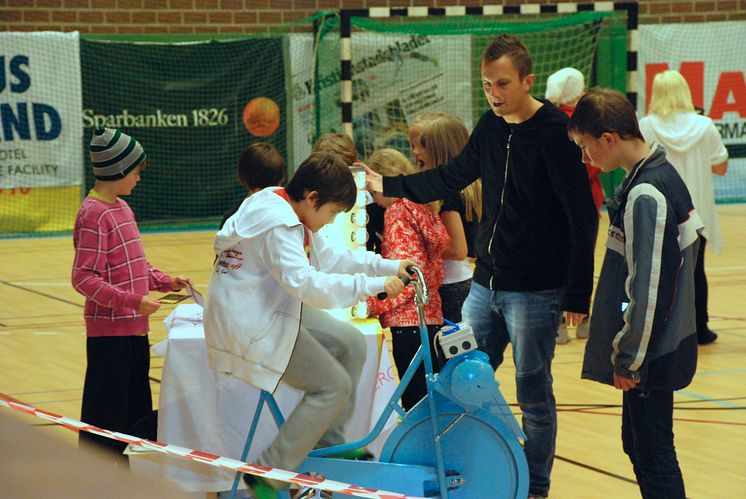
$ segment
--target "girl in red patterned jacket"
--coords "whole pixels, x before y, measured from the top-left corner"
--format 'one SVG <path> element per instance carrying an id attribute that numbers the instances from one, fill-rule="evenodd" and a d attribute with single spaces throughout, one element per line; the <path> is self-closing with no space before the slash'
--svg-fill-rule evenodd
<path id="1" fill-rule="evenodd" d="M 407 199 L 386 197 L 379 193 L 373 193 L 374 201 L 386 210 L 384 216 L 384 228 L 381 250 L 382 257 L 390 259 L 413 259 L 423 272 L 430 299 L 424 310 L 430 337 L 430 347 L 434 358 L 433 337 L 443 323 L 440 297 L 437 291 L 444 278 L 443 253 L 451 240 L 439 216 L 439 202 L 428 204 L 417 204 Z M 378 316 L 382 326 L 390 328 L 392 339 L 394 361 L 399 375 L 403 375 L 420 346 L 419 324 L 414 298 L 414 287 L 408 286 L 397 298 L 381 300 L 372 297 L 367 300 L 369 316 Z M 369 158 L 368 167 L 383 175 L 406 175 L 418 172 L 403 154 L 393 149 L 380 149 Z M 407 411 L 423 398 L 426 393 L 424 368 L 422 364 L 402 396 L 402 405 Z"/>

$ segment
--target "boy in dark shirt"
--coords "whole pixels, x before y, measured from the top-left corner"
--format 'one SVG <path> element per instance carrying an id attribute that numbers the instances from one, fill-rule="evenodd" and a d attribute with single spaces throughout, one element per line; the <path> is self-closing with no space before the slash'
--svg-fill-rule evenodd
<path id="1" fill-rule="evenodd" d="M 606 245 L 607 249 L 597 288 L 581 377 L 612 385 L 623 391 L 622 434 L 623 448 L 631 460 L 643 498 L 685 498 L 684 485 L 673 442 L 673 391 L 687 387 L 696 371 L 697 345 L 694 305 L 694 267 L 697 259 L 698 233 L 704 225 L 694 208 L 688 189 L 657 143 L 648 148 L 640 132 L 634 108 L 620 91 L 594 88 L 579 101 L 568 127 L 573 140 L 582 150 L 585 159 L 607 172 L 622 167 L 628 173 L 609 204 L 610 226 Z"/>

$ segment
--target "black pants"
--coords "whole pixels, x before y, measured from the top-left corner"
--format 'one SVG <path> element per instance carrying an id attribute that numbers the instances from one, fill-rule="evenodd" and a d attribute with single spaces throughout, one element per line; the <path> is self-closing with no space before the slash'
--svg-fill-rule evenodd
<path id="1" fill-rule="evenodd" d="M 707 240 L 700 235 L 700 242 L 698 255 L 694 271 L 695 295 L 695 301 L 696 323 L 697 332 L 700 337 L 708 332 L 708 285 L 705 273 L 705 266 L 704 262 L 705 248 Z"/>
<path id="2" fill-rule="evenodd" d="M 148 335 L 138 336 L 108 337 L 88 337 L 86 345 L 87 359 L 87 367 L 84 387 L 81 418 L 83 422 L 105 429 L 130 434 L 134 423 L 152 413 L 152 403 L 149 379 L 150 353 Z M 121 455 L 127 444 L 86 432 L 80 432 L 80 444 L 85 445 L 90 444 Z"/>
<path id="3" fill-rule="evenodd" d="M 462 318 L 462 310 L 463 304 L 470 290 L 472 279 L 466 279 L 468 280 L 448 284 L 444 284 L 439 288 L 439 292 L 442 302 L 442 309 L 443 317 L 448 320 L 455 323 L 461 322 Z"/>
<path id="4" fill-rule="evenodd" d="M 630 458 L 643 499 L 685 499 L 684 483 L 677 459 L 674 445 L 673 424 L 673 391 L 647 391 L 634 389 L 623 393 L 622 438 L 624 451 Z"/>
<path id="5" fill-rule="evenodd" d="M 397 327 L 391 326 L 391 331 L 394 362 L 400 379 L 405 373 L 421 344 L 418 326 Z M 402 398 L 402 407 L 408 411 L 427 394 L 426 388 L 424 362 L 416 371 L 410 383 L 403 393 Z M 439 369 L 439 364 L 433 347 L 433 339 L 441 325 L 429 325 L 428 329 L 430 350 L 433 360 L 433 367 L 436 373 Z"/>

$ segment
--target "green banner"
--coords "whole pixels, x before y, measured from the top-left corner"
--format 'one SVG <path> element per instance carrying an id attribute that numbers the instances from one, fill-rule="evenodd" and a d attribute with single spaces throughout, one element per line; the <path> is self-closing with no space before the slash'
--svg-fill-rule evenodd
<path id="1" fill-rule="evenodd" d="M 271 142 L 285 154 L 286 138 L 285 68 L 282 37 L 263 37 L 233 41 L 181 43 L 146 43 L 114 41 L 81 40 L 81 63 L 83 94 L 84 147 L 86 151 L 86 186 L 90 188 L 94 181 L 87 152 L 92 130 L 97 126 L 119 128 L 139 140 L 148 155 L 148 165 L 137 188 L 127 198 L 139 221 L 165 221 L 213 218 L 221 216 L 245 195 L 245 188 L 238 183 L 236 169 L 240 153 L 246 145 L 256 141 Z"/>

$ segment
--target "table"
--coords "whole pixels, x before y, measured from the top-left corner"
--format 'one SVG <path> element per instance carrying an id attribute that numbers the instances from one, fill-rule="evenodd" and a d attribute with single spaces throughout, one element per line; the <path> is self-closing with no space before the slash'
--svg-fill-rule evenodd
<path id="1" fill-rule="evenodd" d="M 224 456 L 239 460 L 260 392 L 241 380 L 209 369 L 202 320 L 202 307 L 195 304 L 180 304 L 165 320 L 168 338 L 151 349 L 156 355 L 165 356 L 159 401 L 158 426 L 158 441 Z M 353 321 L 366 338 L 367 356 L 356 395 L 356 404 L 352 416 L 345 429 L 348 441 L 356 440 L 368 434 L 396 386 L 387 346 L 377 320 Z M 233 472 L 155 453 L 147 455 L 136 453 L 137 458 L 131 459 L 133 470 L 148 468 L 167 480 L 175 482 L 185 490 L 195 492 L 216 492 L 229 490 L 233 480 Z M 271 443 L 278 431 L 269 412 L 265 409 L 262 414 L 247 462 L 254 462 L 259 454 Z M 302 393 L 281 383 L 274 395 L 284 416 L 288 416 L 301 398 Z M 397 417 L 393 413 L 387 424 L 387 430 L 368 447 L 375 453 L 380 450 L 387 435 L 396 423 Z"/>

